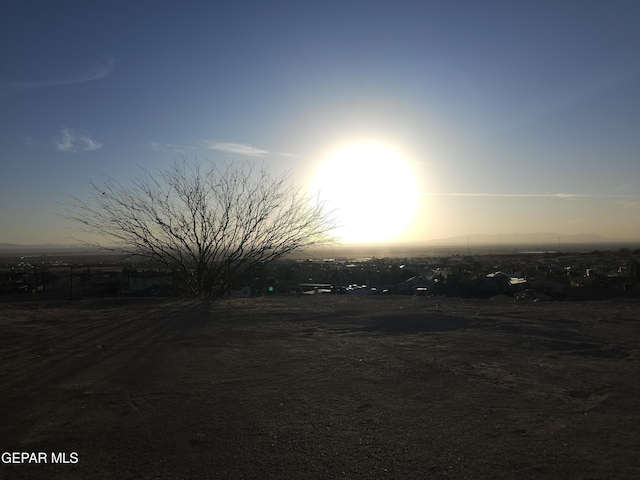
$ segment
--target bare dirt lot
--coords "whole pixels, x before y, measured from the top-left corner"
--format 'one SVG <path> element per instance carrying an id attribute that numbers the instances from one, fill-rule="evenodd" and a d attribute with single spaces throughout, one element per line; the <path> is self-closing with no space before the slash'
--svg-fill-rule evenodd
<path id="1" fill-rule="evenodd" d="M 84 300 L 73 302 L 0 304 L 0 412 L 0 445 L 2 452 L 77 453 L 77 463 L 16 464 L 0 462 L 0 478 L 120 478 L 217 478 L 226 479 L 309 478 L 592 479 L 640 479 L 640 303 L 632 301 L 569 303 L 499 303 L 486 300 L 318 295 L 208 301 L 141 299 Z"/>

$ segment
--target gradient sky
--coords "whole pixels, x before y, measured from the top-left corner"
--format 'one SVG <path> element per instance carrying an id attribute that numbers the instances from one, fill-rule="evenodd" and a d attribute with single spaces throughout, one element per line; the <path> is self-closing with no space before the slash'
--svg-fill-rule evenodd
<path id="1" fill-rule="evenodd" d="M 108 1 L 8 1 L 0 9 L 0 243 L 70 243 L 74 232 L 59 214 L 64 193 L 86 198 L 89 180 L 107 174 L 125 182 L 139 173 L 139 165 L 154 171 L 183 156 L 220 161 L 252 156 L 281 171 L 292 170 L 296 183 L 311 184 L 316 170 L 337 146 L 366 139 L 394 147 L 412 167 L 419 185 L 418 220 L 400 240 L 424 240 L 477 233 L 556 232 L 561 235 L 588 233 L 629 240 L 640 240 L 640 1 L 349 1 Z M 397 192 L 382 192 L 371 203 L 403 203 Z"/>

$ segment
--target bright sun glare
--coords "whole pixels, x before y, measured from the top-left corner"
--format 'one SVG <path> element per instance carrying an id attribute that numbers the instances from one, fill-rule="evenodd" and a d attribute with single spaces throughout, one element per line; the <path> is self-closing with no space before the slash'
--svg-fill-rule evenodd
<path id="1" fill-rule="evenodd" d="M 334 210 L 340 227 L 335 233 L 341 242 L 381 242 L 402 240 L 403 235 L 416 219 L 417 207 L 418 181 L 407 160 L 395 150 L 383 145 L 371 143 L 358 143 L 348 145 L 338 149 L 325 160 L 316 173 L 314 182 L 313 191 L 326 201 L 329 209 Z"/>

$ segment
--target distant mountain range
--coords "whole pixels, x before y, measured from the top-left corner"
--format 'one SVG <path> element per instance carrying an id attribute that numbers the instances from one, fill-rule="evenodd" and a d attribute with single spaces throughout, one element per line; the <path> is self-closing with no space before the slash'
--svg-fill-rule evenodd
<path id="1" fill-rule="evenodd" d="M 593 234 L 585 234 L 563 235 L 551 232 L 521 233 L 517 232 L 509 234 L 474 234 L 466 236 L 458 236 L 446 238 L 429 240 L 428 244 L 446 244 L 446 245 L 471 243 L 477 245 L 489 245 L 493 244 L 502 245 L 510 245 L 543 244 L 549 245 L 568 244 L 618 243 L 617 240 Z"/>
<path id="2" fill-rule="evenodd" d="M 616 245 L 623 241 L 593 234 L 585 234 L 563 235 L 551 232 L 521 233 L 517 232 L 508 234 L 476 234 L 457 236 L 446 238 L 434 239 L 424 242 L 408 242 L 413 245 L 440 246 L 472 245 L 505 246 L 512 245 L 516 246 L 541 245 L 556 247 L 564 245 L 599 244 L 605 244 Z M 87 254 L 104 253 L 79 244 L 36 244 L 27 245 L 7 243 L 0 243 L 0 254 L 28 255 L 43 254 Z"/>

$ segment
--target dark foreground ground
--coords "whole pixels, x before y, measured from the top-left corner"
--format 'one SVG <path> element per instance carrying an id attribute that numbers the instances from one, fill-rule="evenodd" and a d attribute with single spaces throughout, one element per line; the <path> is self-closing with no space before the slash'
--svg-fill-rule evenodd
<path id="1" fill-rule="evenodd" d="M 395 479 L 411 478 L 492 479 L 640 479 L 640 303 L 627 301 L 515 304 L 476 300 L 393 297 L 302 296 L 208 302 L 181 300 L 123 299 L 47 304 L 3 304 L 0 311 L 0 449 L 4 452 L 46 452 L 48 464 L 0 464 L 0 478 L 100 479 L 209 478 L 234 479 L 296 478 Z M 77 463 L 51 464 L 51 453 L 77 454 Z"/>

